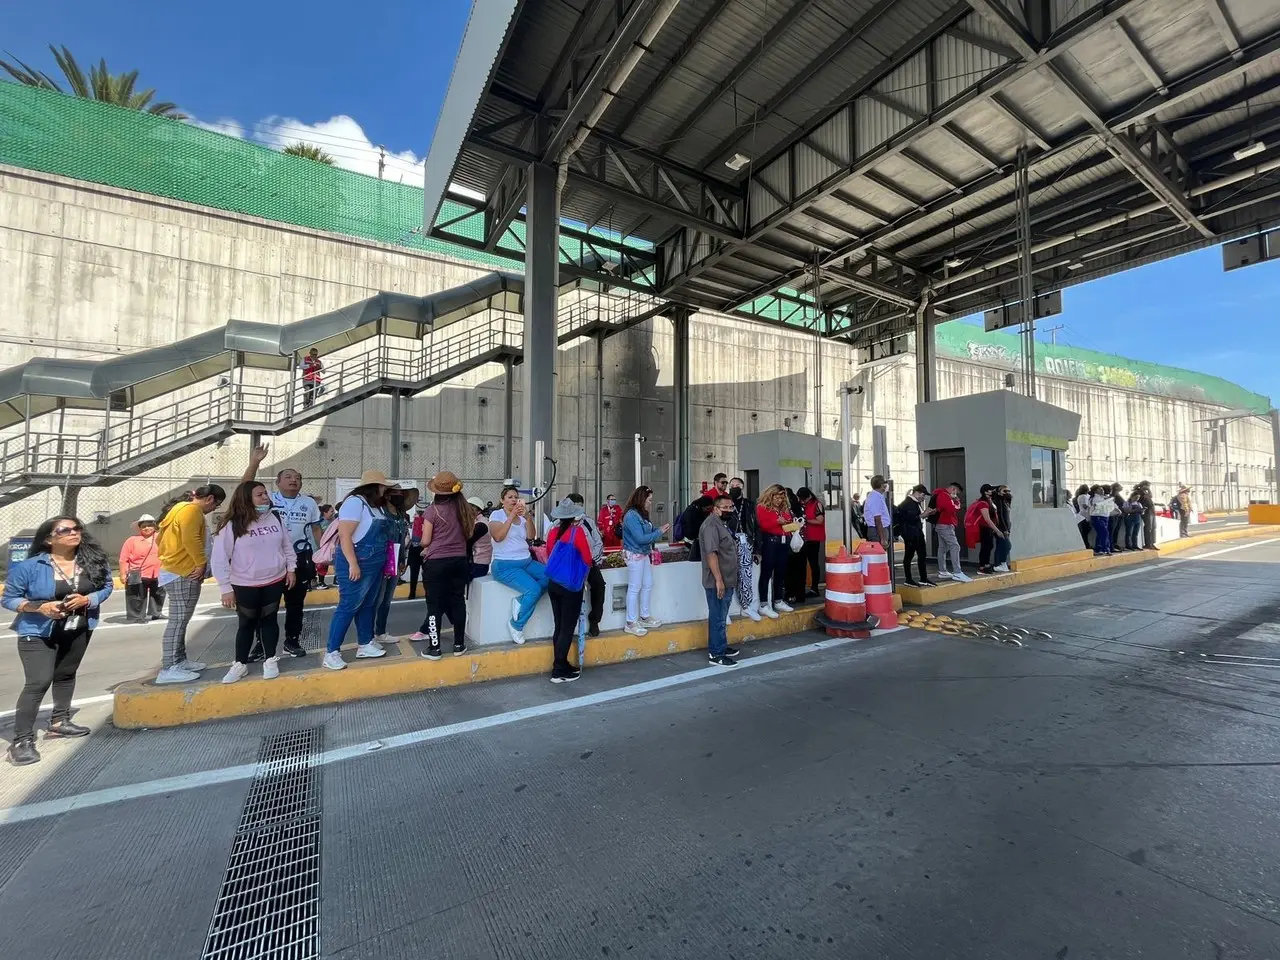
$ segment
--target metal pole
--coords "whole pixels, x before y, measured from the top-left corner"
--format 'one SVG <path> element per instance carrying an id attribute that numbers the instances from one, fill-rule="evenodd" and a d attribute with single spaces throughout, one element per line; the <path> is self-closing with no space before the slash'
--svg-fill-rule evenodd
<path id="1" fill-rule="evenodd" d="M 642 485 L 642 473 L 641 460 L 642 456 L 641 447 L 644 438 L 638 433 L 634 433 L 634 460 L 635 482 L 634 486 L 637 488 Z"/>
<path id="2" fill-rule="evenodd" d="M 291 354 L 289 359 L 288 382 L 288 387 L 286 392 L 285 415 L 287 420 L 292 420 L 294 414 L 296 402 L 296 386 L 297 356 L 296 351 Z"/>
<path id="3" fill-rule="evenodd" d="M 841 454 L 842 502 L 842 541 L 847 550 L 852 547 L 852 488 L 851 483 L 853 470 L 850 451 L 851 443 L 852 385 L 846 381 L 840 387 L 841 405 Z"/>
<path id="4" fill-rule="evenodd" d="M 1224 485 L 1225 509 L 1233 509 L 1231 482 L 1231 470 L 1229 456 L 1229 443 L 1228 439 L 1229 431 L 1228 421 L 1224 419 L 1222 423 L 1222 430 L 1221 435 L 1225 470 Z"/>
<path id="5" fill-rule="evenodd" d="M 109 447 L 110 443 L 111 423 L 110 419 L 111 407 L 111 398 L 109 392 L 105 402 L 104 420 L 103 443 L 99 459 L 100 469 L 105 472 L 110 461 Z"/>
<path id="6" fill-rule="evenodd" d="M 24 450 L 26 451 L 27 471 L 34 472 L 34 465 L 37 458 L 31 444 L 31 398 L 28 392 L 24 397 Z"/>
<path id="7" fill-rule="evenodd" d="M 513 362 L 511 356 L 503 357 L 504 375 L 504 443 L 503 453 L 504 459 L 504 478 L 514 478 L 513 453 L 513 431 L 514 403 Z"/>
<path id="8" fill-rule="evenodd" d="M 936 400 L 936 348 L 934 340 L 934 312 L 932 302 L 934 292 L 931 287 L 923 291 L 921 301 L 916 311 L 916 365 L 917 403 L 924 403 Z"/>
<path id="9" fill-rule="evenodd" d="M 1273 408 L 1268 412 L 1271 423 L 1273 448 L 1272 467 L 1273 502 L 1280 503 L 1280 409 Z"/>
<path id="10" fill-rule="evenodd" d="M 1018 230 L 1020 249 L 1020 295 L 1023 313 L 1022 335 L 1023 393 L 1030 397 L 1036 397 L 1035 348 L 1035 331 L 1032 240 L 1031 235 L 1029 155 L 1025 145 L 1018 152 Z"/>
<path id="11" fill-rule="evenodd" d="M 555 450 L 555 416 L 557 401 L 557 342 L 558 214 L 557 171 L 553 164 L 530 164 L 528 178 L 526 241 L 526 287 L 524 297 L 522 444 L 522 471 L 532 483 L 541 466 L 535 453 L 537 441 L 542 441 L 546 449 Z"/>
<path id="12" fill-rule="evenodd" d="M 399 391 L 394 391 L 391 396 L 390 439 L 391 446 L 389 462 L 389 471 L 391 479 L 396 480 L 400 479 L 401 463 L 401 428 L 402 424 L 401 397 Z"/>
<path id="13" fill-rule="evenodd" d="M 594 503 L 597 509 L 603 504 L 603 426 L 602 428 L 604 385 L 604 334 L 598 334 L 596 338 L 596 403 L 595 436 L 596 465 L 595 474 L 595 496 Z"/>
<path id="14" fill-rule="evenodd" d="M 688 386 L 689 378 L 689 311 L 681 309 L 672 314 L 674 349 L 673 377 L 674 413 L 674 446 L 676 469 L 676 487 L 669 491 L 671 499 L 678 504 L 685 504 L 690 495 L 693 484 L 691 473 L 690 455 Z"/>

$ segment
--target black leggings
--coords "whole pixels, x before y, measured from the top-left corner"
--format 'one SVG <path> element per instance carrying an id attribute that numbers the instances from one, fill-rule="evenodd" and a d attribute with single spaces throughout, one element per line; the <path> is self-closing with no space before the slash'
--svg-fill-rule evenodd
<path id="1" fill-rule="evenodd" d="M 1090 534 L 1092 530 L 1091 520 L 1087 518 L 1083 518 L 1078 523 L 1078 528 L 1082 537 L 1084 547 L 1090 548 Z"/>
<path id="2" fill-rule="evenodd" d="M 987 527 L 982 527 L 979 532 L 980 539 L 979 562 L 979 570 L 985 570 L 990 568 L 992 555 L 996 542 L 994 531 Z"/>
<path id="3" fill-rule="evenodd" d="M 763 535 L 760 543 L 761 565 L 758 595 L 761 607 L 785 599 L 785 578 L 791 554 L 786 536 Z M 772 597 L 770 597 L 770 584 L 772 584 Z"/>
<path id="4" fill-rule="evenodd" d="M 53 721 L 69 719 L 77 671 L 90 640 L 91 632 L 86 630 L 70 635 L 59 634 L 48 638 L 32 636 L 18 638 L 18 651 L 25 675 L 25 683 L 17 702 L 14 721 L 14 740 L 31 737 L 40 706 L 45 694 L 53 687 Z"/>
<path id="5" fill-rule="evenodd" d="M 438 631 L 443 616 L 447 615 L 453 627 L 455 645 L 465 645 L 466 601 L 466 590 L 470 577 L 470 564 L 465 556 L 426 559 L 422 565 L 423 582 L 426 593 L 427 613 L 419 632 L 438 637 Z"/>
<path id="6" fill-rule="evenodd" d="M 422 553 L 423 548 L 419 545 L 411 545 L 408 549 L 406 561 L 409 574 L 409 599 L 415 598 L 423 562 Z"/>
<path id="7" fill-rule="evenodd" d="M 821 541 L 805 540 L 801 555 L 807 563 L 811 575 L 813 591 L 818 591 L 820 580 L 820 560 L 822 545 Z"/>
<path id="8" fill-rule="evenodd" d="M 583 600 L 583 590 L 571 591 L 552 581 L 548 586 L 548 594 L 552 607 L 554 622 L 553 651 L 553 674 L 566 672 L 572 669 L 568 659 L 568 654 L 574 643 Z"/>
<path id="9" fill-rule="evenodd" d="M 926 561 L 927 549 L 925 540 L 922 534 L 903 535 L 904 554 L 903 559 L 905 578 L 909 584 L 912 580 L 912 565 L 913 557 L 918 561 L 919 583 L 927 579 L 927 570 Z"/>
<path id="10" fill-rule="evenodd" d="M 284 580 L 262 586 L 245 586 L 233 585 L 238 624 L 235 642 L 235 661 L 241 663 L 247 663 L 256 636 L 260 640 L 265 656 L 270 659 L 275 656 L 279 638 L 279 626 L 277 615 L 284 589 Z"/>

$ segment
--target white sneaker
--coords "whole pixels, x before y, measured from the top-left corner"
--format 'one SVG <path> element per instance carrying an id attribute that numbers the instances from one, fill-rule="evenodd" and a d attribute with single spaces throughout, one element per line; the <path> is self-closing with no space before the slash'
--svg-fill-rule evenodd
<path id="1" fill-rule="evenodd" d="M 760 607 L 760 613 L 771 619 L 778 619 L 779 615 L 772 606 L 765 604 Z"/>
<path id="2" fill-rule="evenodd" d="M 944 570 L 938 570 L 935 575 L 935 579 L 940 580 L 948 580 L 953 579 L 953 575 L 949 572 Z"/>
<path id="3" fill-rule="evenodd" d="M 154 681 L 158 684 L 170 684 L 194 682 L 200 679 L 199 674 L 185 669 L 180 665 L 176 665 L 161 670 Z"/>
<path id="4" fill-rule="evenodd" d="M 957 572 L 950 577 L 955 581 L 964 583 L 973 582 L 973 578 L 961 572 Z"/>
<path id="5" fill-rule="evenodd" d="M 999 573 L 1010 573 L 1011 571 L 1007 563 L 1005 564 L 1001 564 L 993 568 L 994 572 Z"/>
<path id="6" fill-rule="evenodd" d="M 234 683 L 243 678 L 248 674 L 248 668 L 246 664 L 238 662 L 234 662 L 222 680 L 224 684 Z"/>
<path id="7" fill-rule="evenodd" d="M 624 628 L 624 632 L 638 637 L 647 635 L 648 630 L 638 621 L 626 622 Z"/>
<path id="8" fill-rule="evenodd" d="M 357 646 L 356 658 L 378 658 L 386 655 L 386 650 L 381 647 L 375 640 L 368 643 Z"/>
<path id="9" fill-rule="evenodd" d="M 510 620 L 513 622 L 520 616 L 520 601 L 519 597 L 514 597 L 511 602 L 510 613 Z"/>
<path id="10" fill-rule="evenodd" d="M 760 613 L 754 604 L 744 611 L 748 618 L 755 622 L 760 622 L 762 618 Z"/>
<path id="11" fill-rule="evenodd" d="M 205 663 L 188 659 L 177 665 L 184 670 L 197 673 L 205 669 L 207 665 Z"/>
<path id="12" fill-rule="evenodd" d="M 322 662 L 323 667 L 333 670 L 344 670 L 347 665 L 342 657 L 340 651 L 326 652 Z"/>
<path id="13" fill-rule="evenodd" d="M 515 626 L 514 621 L 509 621 L 507 627 L 509 636 L 513 643 L 520 645 L 525 644 L 525 638 L 523 632 Z"/>
<path id="14" fill-rule="evenodd" d="M 385 643 L 395 643 L 399 638 L 386 634 L 382 634 L 374 638 L 372 642 L 380 647 Z"/>
<path id="15" fill-rule="evenodd" d="M 778 612 L 793 612 L 794 608 L 784 601 L 775 601 L 773 605 L 774 610 Z"/>
<path id="16" fill-rule="evenodd" d="M 652 630 L 662 626 L 663 622 L 657 618 L 651 617 L 641 617 L 638 622 L 647 630 Z"/>
<path id="17" fill-rule="evenodd" d="M 279 677 L 279 657 L 272 657 L 263 662 L 262 674 L 264 679 L 274 679 Z"/>

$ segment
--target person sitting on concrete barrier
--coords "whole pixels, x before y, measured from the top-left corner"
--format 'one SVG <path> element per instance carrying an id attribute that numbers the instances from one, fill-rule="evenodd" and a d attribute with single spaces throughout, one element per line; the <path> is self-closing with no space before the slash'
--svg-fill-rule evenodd
<path id="1" fill-rule="evenodd" d="M 1141 486 L 1135 486 L 1131 491 L 1123 509 L 1123 515 L 1125 546 L 1126 551 L 1136 551 L 1140 549 L 1139 540 L 1142 528 L 1144 508 L 1141 497 Z"/>
<path id="2" fill-rule="evenodd" d="M 930 507 L 934 510 L 933 519 L 935 533 L 938 539 L 937 570 L 937 579 L 952 579 L 959 582 L 971 582 L 971 578 L 962 572 L 960 558 L 961 552 L 957 532 L 963 487 L 958 481 L 953 481 L 948 485 L 935 490 L 930 500 Z M 951 567 L 949 572 L 948 561 Z"/>
<path id="3" fill-rule="evenodd" d="M 744 481 L 738 476 L 730 479 L 729 492 L 733 509 L 722 517 L 737 541 L 738 559 L 737 595 L 741 612 L 756 623 L 761 620 L 756 601 L 753 564 L 759 560 L 756 545 L 758 529 L 754 502 L 744 496 Z"/>
<path id="4" fill-rule="evenodd" d="M 1005 535 L 996 541 L 992 572 L 999 574 L 1011 573 L 1009 565 L 1012 547 L 1012 513 L 1011 509 L 1012 495 L 1010 488 L 1002 483 L 996 490 L 992 499 L 996 509 L 996 522 Z"/>
<path id="5" fill-rule="evenodd" d="M 1089 485 L 1081 484 L 1078 488 L 1072 503 L 1074 512 L 1077 518 L 1077 525 L 1082 537 L 1084 548 L 1091 548 L 1090 535 L 1092 531 L 1091 512 L 1091 491 Z"/>
<path id="6" fill-rule="evenodd" d="M 161 510 L 157 535 L 160 558 L 159 585 L 165 589 L 170 606 L 169 618 L 162 637 L 162 668 L 154 681 L 159 684 L 192 682 L 198 679 L 206 664 L 188 658 L 185 644 L 186 632 L 197 605 L 203 582 L 208 572 L 209 534 L 206 517 L 224 502 L 226 495 L 222 486 L 210 484 L 194 489 Z"/>
<path id="7" fill-rule="evenodd" d="M 739 574 L 738 563 L 737 539 L 724 520 L 733 513 L 733 500 L 725 494 L 717 494 L 714 499 L 712 513 L 700 529 L 702 581 L 708 603 L 708 659 L 710 663 L 722 666 L 733 666 L 741 651 L 728 645 L 726 631 L 728 614 Z"/>
<path id="8" fill-rule="evenodd" d="M 374 638 L 375 615 L 383 573 L 387 560 L 387 547 L 392 535 L 385 511 L 386 495 L 392 484 L 383 471 L 367 470 L 361 475 L 360 482 L 339 505 L 333 564 L 340 598 L 330 621 L 323 667 L 334 670 L 344 669 L 347 665 L 340 652 L 348 630 L 354 621 L 357 635 L 357 658 L 380 658 L 387 652 Z"/>
<path id="9" fill-rule="evenodd" d="M 222 683 L 234 683 L 247 675 L 250 651 L 256 636 L 264 651 L 262 674 L 266 680 L 279 677 L 279 663 L 276 653 L 279 637 L 278 609 L 284 591 L 294 585 L 297 559 L 287 525 L 272 509 L 272 503 L 264 483 L 246 480 L 237 486 L 214 534 L 210 567 L 220 589 L 222 606 L 236 611 L 238 621 L 233 662 Z"/>
<path id="10" fill-rule="evenodd" d="M 650 615 L 650 603 L 653 584 L 651 558 L 654 545 L 669 530 L 669 524 L 655 526 L 650 519 L 653 497 L 652 489 L 642 484 L 634 490 L 626 503 L 622 523 L 622 536 L 624 557 L 628 571 L 625 632 L 638 636 L 644 636 L 649 629 L 661 626 L 661 622 Z"/>
<path id="11" fill-rule="evenodd" d="M 491 574 L 494 579 L 514 590 L 520 595 L 512 601 L 512 613 L 508 625 L 509 638 L 516 644 L 522 644 L 526 641 L 523 632 L 549 582 L 543 565 L 532 558 L 529 545 L 536 535 L 527 505 L 521 497 L 517 487 L 510 485 L 503 488 L 500 498 L 500 507 L 490 515 L 488 527 L 494 544 Z"/>
<path id="12" fill-rule="evenodd" d="M 493 553 L 493 541 L 490 534 L 485 502 L 478 497 L 471 497 L 466 500 L 473 512 L 474 520 L 472 531 L 467 541 L 469 569 L 469 581 L 489 574 Z"/>
<path id="13" fill-rule="evenodd" d="M 606 586 L 601 569 L 604 552 L 603 536 L 593 523 L 589 516 L 584 515 L 580 522 L 588 541 L 592 558 L 592 565 L 587 576 L 587 588 L 590 600 L 588 616 L 588 632 L 590 636 L 599 636 L 599 624 L 602 619 Z M 571 493 L 566 497 L 580 506 L 585 506 L 585 501 L 581 494 Z"/>
<path id="14" fill-rule="evenodd" d="M 756 508 L 757 521 L 760 532 L 759 543 L 761 558 L 761 570 L 758 590 L 761 614 L 776 620 L 780 612 L 791 612 L 794 608 L 785 601 L 785 576 L 791 555 L 789 537 L 801 527 L 791 512 L 786 489 L 779 484 L 773 484 L 764 491 Z"/>
<path id="15" fill-rule="evenodd" d="M 548 558 L 547 565 L 548 593 L 552 608 L 554 624 L 553 639 L 553 665 L 550 680 L 554 683 L 572 682 L 580 678 L 581 664 L 576 667 L 568 661 L 568 654 L 574 643 L 581 614 L 588 573 L 594 564 L 589 539 L 584 528 L 585 516 L 582 504 L 566 496 L 549 514 L 553 524 L 547 538 Z"/>
<path id="16" fill-rule="evenodd" d="M 922 484 L 917 484 L 897 508 L 894 525 L 902 537 L 904 548 L 903 564 L 906 584 L 912 586 L 932 586 L 936 585 L 927 577 L 927 549 L 923 525 L 923 521 L 935 512 L 926 505 L 929 490 Z M 915 558 L 918 564 L 919 580 L 913 579 L 912 562 Z"/>
<path id="17" fill-rule="evenodd" d="M 802 534 L 804 541 L 801 553 L 802 560 L 807 566 L 812 588 L 807 594 L 813 597 L 819 596 L 819 588 L 821 581 L 821 563 L 826 537 L 825 514 L 822 502 L 808 487 L 802 487 L 796 492 L 800 502 L 804 523 Z"/>
<path id="18" fill-rule="evenodd" d="M 71 711 L 77 671 L 98 621 L 100 608 L 113 590 L 111 570 L 105 553 L 76 517 L 60 516 L 44 521 L 35 532 L 28 557 L 8 570 L 1 601 L 4 608 L 17 614 L 12 626 L 18 637 L 18 654 L 26 678 L 16 705 L 8 757 L 15 766 L 27 765 L 41 761 L 34 739 L 34 726 L 44 694 L 53 688 L 53 712 L 46 738 L 88 736 L 90 728 L 71 722 Z"/>
<path id="19" fill-rule="evenodd" d="M 423 581 L 426 594 L 427 613 L 419 630 L 410 638 L 414 641 L 428 640 L 428 645 L 421 656 L 437 661 L 442 656 L 439 635 L 444 616 L 448 616 L 454 632 L 453 655 L 459 656 L 465 653 L 466 591 L 471 578 L 467 541 L 473 531 L 475 520 L 472 506 L 462 495 L 463 484 L 451 471 L 440 471 L 426 485 L 434 500 L 425 511 L 421 540 L 423 549 Z"/>
<path id="20" fill-rule="evenodd" d="M 408 559 L 407 552 L 412 527 L 411 512 L 419 500 L 420 492 L 416 487 L 394 487 L 388 491 L 385 509 L 389 523 L 388 567 L 384 567 L 377 607 L 375 611 L 375 638 L 381 644 L 398 640 L 386 633 L 391 605 L 401 577 L 407 568 Z"/>
<path id="21" fill-rule="evenodd" d="M 119 554 L 120 576 L 125 588 L 127 622 L 140 624 L 163 618 L 162 611 L 165 594 L 158 581 L 160 569 L 159 556 L 156 541 L 156 519 L 150 514 L 143 514 L 134 523 L 136 534 L 126 539 Z"/>
<path id="22" fill-rule="evenodd" d="M 1110 519 L 1117 509 L 1109 487 L 1095 485 L 1090 490 L 1090 517 L 1094 532 L 1094 556 L 1112 556 L 1110 536 Z"/>

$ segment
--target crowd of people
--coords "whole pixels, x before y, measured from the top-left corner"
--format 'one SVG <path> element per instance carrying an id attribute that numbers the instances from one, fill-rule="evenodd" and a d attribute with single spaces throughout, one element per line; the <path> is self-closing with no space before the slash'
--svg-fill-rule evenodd
<path id="1" fill-rule="evenodd" d="M 1149 481 L 1142 481 L 1131 488 L 1127 495 L 1119 482 L 1111 485 L 1079 485 L 1071 502 L 1084 546 L 1093 550 L 1095 555 L 1112 555 L 1119 552 L 1157 549 L 1156 526 L 1157 506 Z M 1186 539 L 1191 515 L 1190 489 L 1183 485 L 1168 506 L 1171 515 L 1178 519 L 1180 536 Z"/>

